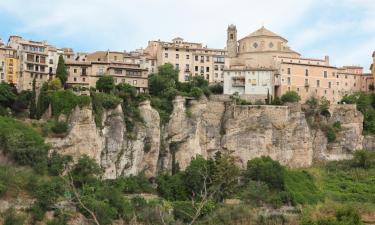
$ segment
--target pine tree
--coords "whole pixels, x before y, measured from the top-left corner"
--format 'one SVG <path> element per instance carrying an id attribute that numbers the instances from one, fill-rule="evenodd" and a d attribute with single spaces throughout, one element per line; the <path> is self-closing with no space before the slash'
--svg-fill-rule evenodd
<path id="1" fill-rule="evenodd" d="M 34 77 L 32 84 L 32 94 L 30 102 L 30 117 L 31 119 L 35 119 L 36 117 L 36 109 L 37 111 L 36 106 L 36 81 Z"/>
<path id="2" fill-rule="evenodd" d="M 60 79 L 63 86 L 65 86 L 65 84 L 67 80 L 67 70 L 65 64 L 64 59 L 62 55 L 60 55 L 59 58 L 58 64 L 56 72 L 56 77 Z"/>

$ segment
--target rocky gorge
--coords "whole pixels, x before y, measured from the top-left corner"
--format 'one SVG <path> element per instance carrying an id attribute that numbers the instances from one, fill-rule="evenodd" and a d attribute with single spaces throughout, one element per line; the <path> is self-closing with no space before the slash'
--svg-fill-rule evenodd
<path id="1" fill-rule="evenodd" d="M 63 154 L 72 155 L 75 159 L 84 154 L 94 158 L 105 170 L 105 178 L 112 179 L 125 175 L 144 173 L 147 177 L 152 177 L 162 171 L 170 171 L 176 168 L 183 170 L 188 166 L 192 158 L 197 155 L 201 155 L 206 158 L 213 157 L 218 152 L 227 152 L 234 156 L 238 165 L 244 168 L 248 160 L 261 156 L 268 156 L 292 168 L 309 167 L 314 161 L 337 160 L 350 158 L 352 152 L 356 150 L 375 146 L 374 137 L 363 137 L 363 115 L 357 110 L 355 105 L 332 105 L 329 110 L 331 115 L 327 120 L 328 125 L 339 121 L 341 125 L 334 141 L 329 142 L 323 131 L 309 124 L 304 112 L 299 104 L 282 106 L 260 105 L 236 105 L 231 101 L 220 96 L 212 96 L 208 99 L 204 98 L 197 100 L 181 97 L 177 97 L 173 102 L 173 111 L 167 124 L 161 124 L 158 112 L 152 108 L 149 101 L 142 102 L 139 107 L 144 122 L 136 123 L 134 130 L 130 132 L 126 130 L 123 111 L 120 105 L 115 109 L 106 111 L 103 116 L 101 126 L 96 126 L 91 106 L 86 106 L 82 108 L 76 107 L 68 119 L 69 131 L 65 137 L 56 137 L 47 139 L 53 150 Z"/>

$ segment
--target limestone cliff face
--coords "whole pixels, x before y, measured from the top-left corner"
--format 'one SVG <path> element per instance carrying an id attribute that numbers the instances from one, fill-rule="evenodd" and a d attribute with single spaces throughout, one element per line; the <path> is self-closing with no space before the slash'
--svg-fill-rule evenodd
<path id="1" fill-rule="evenodd" d="M 130 133 L 126 131 L 122 109 L 120 105 L 115 109 L 104 112 L 103 119 L 102 129 L 96 127 L 91 107 L 85 107 L 81 109 L 78 107 L 73 111 L 69 119 L 70 128 L 67 136 L 63 138 L 48 138 L 47 142 L 51 144 L 53 150 L 63 154 L 71 155 L 76 160 L 83 155 L 87 155 L 97 161 L 105 169 L 104 178 L 111 179 L 124 175 L 136 174 L 143 172 L 148 176 L 154 176 L 156 172 L 158 158 L 160 146 L 160 120 L 157 111 L 151 108 L 149 102 L 145 102 L 140 105 L 140 111 L 144 121 L 143 123 L 137 123 L 134 132 Z"/>
<path id="2" fill-rule="evenodd" d="M 160 119 L 157 111 L 152 108 L 149 102 L 142 103 L 139 107 L 143 119 L 143 123 L 137 123 L 133 132 L 128 132 L 124 123 L 123 110 L 120 105 L 115 109 L 106 111 L 103 117 L 102 129 L 96 128 L 90 107 L 81 109 L 77 107 L 69 118 L 70 131 L 66 137 L 47 139 L 54 149 L 62 153 L 72 155 L 76 160 L 81 154 L 86 154 L 97 160 L 105 170 L 105 178 L 115 178 L 123 175 L 136 174 L 143 172 L 150 177 L 154 176 L 161 170 L 169 171 L 176 165 L 182 170 L 187 167 L 194 156 L 201 155 L 206 158 L 213 157 L 217 151 L 231 152 L 239 166 L 245 167 L 248 160 L 261 156 L 269 156 L 285 165 L 292 167 L 306 167 L 311 165 L 314 160 L 338 160 L 351 157 L 352 152 L 363 147 L 363 143 L 371 146 L 371 139 L 367 138 L 365 142 L 362 133 L 363 116 L 353 105 L 338 105 L 331 108 L 331 116 L 326 122 L 331 125 L 340 120 L 341 127 L 334 142 L 328 143 L 327 139 L 322 131 L 309 127 L 300 105 L 280 106 L 239 106 L 220 98 L 195 100 L 178 97 L 173 101 L 174 109 L 169 121 L 166 125 L 160 126 Z"/>

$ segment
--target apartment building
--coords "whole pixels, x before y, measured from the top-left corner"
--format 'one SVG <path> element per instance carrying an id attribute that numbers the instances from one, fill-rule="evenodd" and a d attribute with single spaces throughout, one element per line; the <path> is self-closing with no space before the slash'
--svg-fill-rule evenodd
<path id="1" fill-rule="evenodd" d="M 95 87 L 98 79 L 105 75 L 109 75 L 113 77 L 116 84 L 127 83 L 137 88 L 137 90 L 141 93 L 147 92 L 148 88 L 148 69 L 141 68 L 140 64 L 133 63 L 129 63 L 129 58 L 127 53 L 110 51 L 98 51 L 96 52 L 87 54 L 80 57 L 70 57 L 74 59 L 66 59 L 66 64 L 68 72 L 68 79 L 67 83 L 72 86 Z"/>
<path id="2" fill-rule="evenodd" d="M 48 48 L 51 47 L 45 41 L 41 42 L 36 41 L 26 40 L 21 37 L 17 36 L 10 36 L 8 43 L 8 46 L 15 50 L 16 50 L 19 61 L 19 64 L 17 88 L 20 90 L 32 90 L 32 82 L 34 78 L 36 81 L 36 86 L 39 87 L 46 81 L 48 81 L 54 74 L 50 73 L 48 60 L 49 56 L 49 52 Z"/>
<path id="3" fill-rule="evenodd" d="M 224 82 L 224 74 L 223 74 L 225 62 L 226 51 L 222 49 L 214 49 L 205 47 L 200 43 L 187 42 L 178 37 L 173 39 L 171 42 L 160 41 L 149 41 L 147 48 L 144 51 L 149 57 L 156 60 L 156 68 L 166 63 L 170 63 L 175 66 L 175 68 L 179 70 L 179 81 L 182 82 L 188 81 L 190 76 L 203 76 L 211 83 Z"/>
<path id="4" fill-rule="evenodd" d="M 363 68 L 356 66 L 346 66 L 339 68 L 331 65 L 327 55 L 322 59 L 303 58 L 298 52 L 291 49 L 288 45 L 288 41 L 284 38 L 263 27 L 247 36 L 237 42 L 237 28 L 233 25 L 229 25 L 227 32 L 227 40 L 228 58 L 226 62 L 224 85 L 224 94 L 233 94 L 234 90 L 240 94 L 254 96 L 261 100 L 266 98 L 270 94 L 274 96 L 280 96 L 289 91 L 295 91 L 300 95 L 303 102 L 311 97 L 315 97 L 319 98 L 324 97 L 333 103 L 339 102 L 344 95 L 359 91 L 365 91 L 369 90 L 369 85 L 372 84 L 374 79 L 363 73 Z M 253 86 L 246 92 L 238 91 L 238 84 L 242 87 Z M 249 73 L 260 74 L 250 79 L 243 75 Z M 245 71 L 245 73 L 234 73 L 233 69 Z M 264 76 L 259 75 L 264 71 L 270 71 Z M 269 74 L 273 71 L 272 75 Z"/>
<path id="5" fill-rule="evenodd" d="M 0 82 L 5 82 L 10 83 L 16 85 L 18 80 L 18 72 L 17 74 L 18 68 L 18 63 L 17 54 L 15 50 L 7 46 L 0 40 Z"/>

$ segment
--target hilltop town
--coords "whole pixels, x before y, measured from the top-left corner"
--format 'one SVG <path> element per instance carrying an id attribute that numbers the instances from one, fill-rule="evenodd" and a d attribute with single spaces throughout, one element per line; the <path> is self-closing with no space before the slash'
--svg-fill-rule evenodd
<path id="1" fill-rule="evenodd" d="M 53 46 L 44 41 L 27 40 L 17 36 L 10 36 L 8 42 L 0 45 L 0 225 L 213 225 L 365 225 L 375 224 L 375 97 L 374 88 L 375 66 L 375 51 L 372 57 L 374 61 L 369 73 L 364 73 L 364 67 L 349 65 L 333 66 L 328 55 L 320 59 L 306 58 L 288 46 L 288 40 L 263 27 L 239 39 L 235 24 L 227 27 L 227 43 L 224 49 L 207 48 L 203 43 L 188 42 L 178 37 L 170 41 L 150 41 L 145 48 L 129 52 L 114 51 L 76 52 L 72 49 Z"/>
<path id="2" fill-rule="evenodd" d="M 301 96 L 302 102 L 313 96 L 318 98 L 325 97 L 332 103 L 337 103 L 346 95 L 359 91 L 374 92 L 374 85 L 375 67 L 371 66 L 372 73 L 364 73 L 362 67 L 358 66 L 345 65 L 338 67 L 331 65 L 329 55 L 322 58 L 305 58 L 288 46 L 288 40 L 263 27 L 240 39 L 237 38 L 237 29 L 235 25 L 229 25 L 227 31 L 227 43 L 225 49 L 215 49 L 209 48 L 200 43 L 192 43 L 178 37 L 170 41 L 150 41 L 145 48 L 129 52 L 113 51 L 99 51 L 87 53 L 77 52 L 70 48 L 60 48 L 51 45 L 44 41 L 26 40 L 18 36 L 10 36 L 7 44 L 0 42 L 0 80 L 14 85 L 19 91 L 32 89 L 32 82 L 35 78 L 37 90 L 45 82 L 54 79 L 60 55 L 64 59 L 67 67 L 68 75 L 67 85 L 71 88 L 87 90 L 95 86 L 96 82 L 101 76 L 108 75 L 113 77 L 116 84 L 125 83 L 132 85 L 141 93 L 146 93 L 148 89 L 148 75 L 158 72 L 158 67 L 167 63 L 172 64 L 179 72 L 178 81 L 186 82 L 193 76 L 203 76 L 210 84 L 221 83 L 224 87 L 224 94 L 229 95 L 237 93 L 246 99 L 265 101 L 267 97 L 279 97 L 288 91 L 295 91 Z M 372 54 L 373 59 L 375 62 L 375 54 Z"/>

